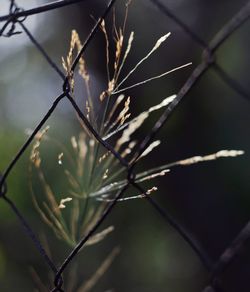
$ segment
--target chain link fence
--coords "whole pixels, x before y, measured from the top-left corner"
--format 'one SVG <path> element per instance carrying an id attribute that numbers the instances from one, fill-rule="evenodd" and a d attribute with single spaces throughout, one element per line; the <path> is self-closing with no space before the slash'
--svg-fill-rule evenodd
<path id="1" fill-rule="evenodd" d="M 23 10 L 16 4 L 15 0 L 10 0 L 9 15 L 0 16 L 1 27 L 0 32 L 1 37 L 11 37 L 18 33 L 25 33 L 29 39 L 62 80 L 62 85 L 61 94 L 55 98 L 50 108 L 43 118 L 33 131 L 6 169 L 2 172 L 0 184 L 0 196 L 2 201 L 10 207 L 17 218 L 23 226 L 26 233 L 30 238 L 39 252 L 42 258 L 54 274 L 54 287 L 50 292 L 60 291 L 64 291 L 62 274 L 68 267 L 72 260 L 77 257 L 80 250 L 114 209 L 119 199 L 121 199 L 127 189 L 132 186 L 141 193 L 146 194 L 146 190 L 139 184 L 135 180 L 135 175 L 134 170 L 137 160 L 135 159 L 133 163 L 128 163 L 108 142 L 103 140 L 99 133 L 95 130 L 77 104 L 71 94 L 70 87 L 69 76 L 64 74 L 43 48 L 39 42 L 31 33 L 25 24 L 26 19 L 32 15 L 40 13 L 45 13 L 51 10 L 56 9 L 84 1 L 85 0 L 63 0 L 51 2 L 38 7 L 27 10 Z M 14 201 L 9 198 L 8 193 L 8 177 L 30 144 L 63 99 L 67 99 L 69 101 L 79 117 L 96 140 L 111 153 L 120 164 L 127 169 L 127 184 L 118 192 L 113 200 L 107 204 L 105 209 L 97 222 L 85 237 L 81 239 L 72 251 L 67 255 L 61 265 L 57 266 L 46 252 L 43 246 L 25 218 L 18 208 Z M 151 130 L 139 144 L 136 159 L 140 156 L 150 144 L 158 133 L 166 123 L 171 115 L 186 96 L 210 67 L 213 68 L 220 78 L 226 83 L 228 87 L 235 91 L 241 96 L 249 101 L 249 93 L 238 83 L 234 77 L 227 74 L 221 66 L 217 63 L 216 52 L 225 41 L 250 18 L 250 2 L 248 2 L 216 33 L 209 43 L 207 43 L 184 23 L 179 17 L 169 10 L 165 2 L 157 0 L 148 0 L 159 10 L 160 16 L 169 18 L 173 21 L 201 48 L 202 54 L 201 62 L 193 71 L 180 90 L 175 100 L 171 103 L 160 117 Z M 224 291 L 220 276 L 224 270 L 228 268 L 230 264 L 239 253 L 250 236 L 250 222 L 242 229 L 232 243 L 228 246 L 215 263 L 212 263 L 207 254 L 201 247 L 197 241 L 192 238 L 183 226 L 182 226 L 150 196 L 146 195 L 146 199 L 155 211 L 159 213 L 163 220 L 177 231 L 189 245 L 192 250 L 196 253 L 202 263 L 211 275 L 208 286 L 204 288 L 204 292 L 220 291 Z M 102 22 L 110 12 L 116 1 L 111 0 L 103 13 L 96 22 L 73 63 L 70 71 L 74 72 L 82 55 L 92 41 Z"/>

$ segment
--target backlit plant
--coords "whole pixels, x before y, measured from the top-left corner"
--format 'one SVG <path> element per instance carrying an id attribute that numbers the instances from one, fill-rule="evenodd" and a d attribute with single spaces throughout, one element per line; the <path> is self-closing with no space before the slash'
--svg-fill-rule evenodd
<path id="1" fill-rule="evenodd" d="M 121 189 L 127 183 L 126 176 L 126 170 L 110 152 L 103 150 L 92 134 L 86 127 L 80 118 L 78 119 L 82 129 L 77 136 L 71 136 L 69 149 L 48 135 L 48 126 L 36 136 L 31 155 L 30 176 L 36 173 L 44 192 L 44 198 L 38 198 L 33 188 L 33 179 L 31 179 L 31 186 L 34 204 L 44 222 L 53 230 L 57 237 L 73 247 L 84 237 L 95 224 L 105 208 L 107 202 L 112 201 L 117 190 Z M 84 113 L 91 124 L 103 139 L 112 144 L 116 152 L 130 163 L 134 162 L 148 155 L 160 144 L 159 140 L 153 141 L 138 159 L 136 134 L 152 112 L 159 111 L 168 106 L 177 96 L 172 95 L 165 98 L 159 103 L 142 112 L 137 117 L 131 117 L 130 110 L 131 104 L 135 102 L 134 98 L 126 94 L 128 90 L 163 77 L 175 71 L 190 65 L 190 63 L 172 69 L 156 76 L 149 77 L 139 83 L 123 86 L 142 64 L 163 45 L 170 35 L 169 32 L 158 39 L 148 54 L 136 63 L 128 73 L 124 72 L 124 65 L 128 60 L 135 36 L 133 30 L 127 37 L 125 29 L 130 1 L 126 3 L 124 22 L 120 28 L 113 26 L 114 38 L 109 37 L 109 33 L 104 20 L 100 28 L 104 36 L 106 44 L 105 48 L 107 79 L 107 84 L 98 97 L 99 106 L 93 100 L 94 95 L 92 89 L 86 61 L 83 55 L 80 59 L 78 66 L 78 73 L 81 77 L 85 85 L 87 96 L 84 102 Z M 63 195 L 55 194 L 52 187 L 47 181 L 45 168 L 46 164 L 42 159 L 40 153 L 40 145 L 42 141 L 48 143 L 56 143 L 58 147 L 57 162 L 60 165 L 68 185 L 68 189 L 63 191 Z M 223 150 L 216 153 L 204 156 L 197 156 L 153 168 L 136 174 L 135 181 L 141 183 L 167 174 L 172 167 L 189 165 L 195 163 L 216 159 L 222 157 L 233 157 L 243 154 L 243 151 L 229 150 Z M 71 93 L 74 97 L 75 76 L 70 70 L 75 54 L 81 50 L 82 46 L 78 33 L 74 29 L 72 32 L 69 52 L 66 58 L 62 58 L 62 65 L 70 79 Z M 71 291 L 85 292 L 91 290 L 99 278 L 107 269 L 118 252 L 115 248 L 99 268 L 90 281 L 85 282 Z M 104 239 L 114 228 L 110 226 L 92 236 L 85 246 L 89 246 L 97 243 Z M 124 201 L 143 198 L 150 195 L 158 189 L 153 185 L 144 193 L 123 197 L 118 201 Z M 111 42 L 114 39 L 115 50 L 112 56 Z M 97 108 L 101 108 L 101 113 L 97 113 Z M 125 77 L 120 77 L 125 73 Z"/>

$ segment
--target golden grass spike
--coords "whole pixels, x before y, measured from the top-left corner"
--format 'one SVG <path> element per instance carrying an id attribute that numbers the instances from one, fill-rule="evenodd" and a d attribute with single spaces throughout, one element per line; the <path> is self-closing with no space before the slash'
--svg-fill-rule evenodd
<path id="1" fill-rule="evenodd" d="M 124 124 L 120 127 L 117 129 L 109 133 L 103 137 L 103 140 L 107 140 L 108 139 L 114 135 L 121 131 L 125 128 L 131 123 L 133 123 L 138 119 L 140 119 L 140 116 L 143 115 L 143 116 L 146 115 L 148 117 L 150 113 L 151 113 L 154 111 L 161 109 L 161 108 L 166 106 L 170 104 L 176 97 L 176 95 L 173 95 L 166 98 L 160 103 L 159 104 L 149 108 L 149 109 L 143 112 L 136 117 L 132 119 L 132 120 Z"/>
<path id="2" fill-rule="evenodd" d="M 115 148 L 116 151 L 120 149 L 121 145 L 122 145 L 125 143 L 130 141 L 130 137 L 143 123 L 148 116 L 148 113 L 142 113 L 136 119 L 129 123 L 127 129 L 124 130 L 122 136 L 117 141 Z"/>
<path id="3" fill-rule="evenodd" d="M 234 157 L 245 154 L 244 153 L 244 151 L 240 150 L 222 150 L 215 153 L 204 156 L 195 156 L 187 159 L 181 160 L 176 162 L 176 164 L 181 165 L 189 165 L 201 162 L 215 160 L 219 158 L 226 157 Z"/>
<path id="4" fill-rule="evenodd" d="M 62 65 L 69 79 L 70 86 L 72 93 L 74 89 L 74 81 L 73 77 L 74 73 L 72 72 L 71 68 L 73 61 L 73 52 L 76 46 L 79 45 L 79 37 L 76 31 L 72 29 L 71 36 L 70 46 L 69 50 L 66 60 L 62 57 Z"/>
<path id="5" fill-rule="evenodd" d="M 151 187 L 153 188 L 149 189 L 144 193 L 138 195 L 126 197 L 118 199 L 117 202 L 122 202 L 130 200 L 138 199 L 142 199 L 149 195 L 150 195 L 154 192 L 158 190 L 158 188 L 156 187 Z M 100 197 L 102 198 L 99 198 L 96 200 L 108 202 L 113 202 L 114 200 L 115 199 L 104 198 Z"/>
<path id="6" fill-rule="evenodd" d="M 101 102 L 105 99 L 105 98 L 107 95 L 107 91 L 104 91 L 100 94 L 99 99 Z M 107 82 L 110 83 L 110 82 L 111 81 Z"/>
<path id="7" fill-rule="evenodd" d="M 118 92 L 119 87 L 135 72 L 137 68 L 153 54 L 170 35 L 170 33 L 167 34 L 163 36 L 159 39 L 157 41 L 153 48 L 151 49 L 149 53 L 136 64 L 132 69 L 124 78 L 116 87 L 114 91 L 114 92 Z"/>
<path id="8" fill-rule="evenodd" d="M 171 171 L 169 169 L 165 169 L 161 171 L 150 175 L 144 177 L 140 179 L 136 179 L 136 182 L 139 183 L 145 181 L 147 181 L 153 179 L 157 177 L 164 176 Z"/>
<path id="9" fill-rule="evenodd" d="M 118 79 L 122 69 L 124 65 L 130 51 L 132 46 L 132 43 L 134 39 L 134 32 L 132 31 L 129 37 L 128 44 L 124 55 L 120 66 L 119 67 L 118 71 L 116 75 L 116 83 Z"/>
<path id="10" fill-rule="evenodd" d="M 130 97 L 128 97 L 124 105 L 124 108 L 119 115 L 118 120 L 120 121 L 120 125 L 123 125 L 125 121 L 129 118 L 130 114 L 127 114 L 127 113 L 129 110 L 130 101 Z"/>
<path id="11" fill-rule="evenodd" d="M 144 151 L 140 156 L 139 158 L 140 158 L 147 156 L 152 150 L 153 152 L 153 149 L 160 145 L 161 141 L 159 140 L 155 140 L 157 141 L 152 142 Z"/>
<path id="12" fill-rule="evenodd" d="M 151 113 L 151 112 L 161 109 L 161 108 L 166 106 L 170 104 L 177 96 L 178 95 L 172 95 L 166 98 L 160 103 L 154 106 L 149 108 L 147 112 Z"/>
<path id="13" fill-rule="evenodd" d="M 133 149 L 136 145 L 137 142 L 134 140 L 135 141 L 131 141 L 128 146 L 120 155 L 122 155 L 120 156 L 124 158 L 128 155 L 131 154 Z"/>
<path id="14" fill-rule="evenodd" d="M 92 236 L 86 243 L 85 246 L 88 246 L 93 245 L 100 242 L 101 241 L 109 234 L 114 230 L 114 227 L 113 226 L 109 226 L 109 227 Z"/>
<path id="15" fill-rule="evenodd" d="M 108 35 L 106 29 L 105 22 L 104 18 L 103 21 L 101 23 L 101 29 L 103 33 L 105 38 L 105 42 L 106 46 L 105 45 L 106 51 L 106 68 L 108 80 L 109 83 L 110 79 L 109 64 L 110 61 L 109 52 L 109 40 Z"/>
<path id="16" fill-rule="evenodd" d="M 104 95 L 107 96 L 108 94 L 108 96 L 113 92 L 115 85 L 115 79 L 114 78 L 111 80 L 110 81 L 108 84 L 107 94 Z"/>
<path id="17" fill-rule="evenodd" d="M 152 179 L 159 176 L 163 176 L 170 171 L 169 167 L 170 168 L 177 166 L 185 166 L 201 162 L 204 162 L 213 160 L 226 157 L 234 157 L 245 154 L 244 153 L 244 151 L 240 150 L 222 150 L 215 153 L 203 156 L 196 156 L 170 163 L 154 168 L 138 174 L 136 176 L 136 182 L 141 182 Z M 126 180 L 118 182 L 105 186 L 93 195 L 94 196 L 98 196 L 103 195 L 103 194 L 112 192 L 121 188 L 125 183 L 126 185 Z"/>
<path id="18" fill-rule="evenodd" d="M 225 157 L 231 157 L 233 158 L 237 156 L 245 154 L 244 153 L 244 151 L 240 150 L 222 150 L 215 153 L 203 156 L 196 156 L 185 159 L 172 162 L 162 165 L 163 166 L 153 168 L 143 172 L 136 175 L 136 182 L 138 179 L 138 181 L 148 176 L 153 175 L 163 170 L 170 169 L 177 166 L 186 166 L 197 163 L 210 161 L 212 160 L 219 159 Z"/>
<path id="19" fill-rule="evenodd" d="M 87 84 L 89 81 L 89 75 L 86 67 L 86 63 L 85 60 L 82 55 L 79 60 L 79 69 L 78 71 L 80 75 L 86 82 Z M 82 44 L 80 40 L 80 38 L 76 30 L 73 30 L 72 33 L 72 37 L 74 41 L 73 43 L 74 49 L 75 45 L 78 53 L 80 52 L 82 48 Z"/>
<path id="20" fill-rule="evenodd" d="M 68 72 L 68 68 L 67 63 L 64 58 L 65 57 L 61 57 L 63 69 L 64 69 L 67 74 Z"/>
<path id="21" fill-rule="evenodd" d="M 86 62 L 82 54 L 81 56 L 78 63 L 79 70 L 78 68 L 78 72 L 79 74 L 83 79 L 86 87 L 87 93 L 87 99 L 90 107 L 93 111 L 93 106 L 91 94 L 90 85 L 89 80 L 90 82 L 90 77 L 87 69 Z M 80 52 L 82 48 L 82 44 L 80 40 L 80 38 L 78 34 L 74 29 L 72 32 L 72 33 L 74 41 L 74 46 L 76 46 L 78 54 Z M 87 115 L 89 116 L 89 111 Z"/>
<path id="22" fill-rule="evenodd" d="M 39 168 L 41 164 L 40 152 L 39 149 L 41 142 L 45 137 L 45 136 L 48 131 L 50 127 L 48 126 L 46 126 L 43 130 L 38 132 L 35 137 L 36 140 L 32 148 L 30 156 L 30 160 L 34 165 L 37 168 Z"/>
<path id="23" fill-rule="evenodd" d="M 32 151 L 30 157 L 31 162 L 33 163 L 36 168 L 39 168 L 41 164 L 41 161 L 39 148 L 40 146 L 40 142 L 36 141 L 33 146 L 32 149 Z"/>
<path id="24" fill-rule="evenodd" d="M 126 87 L 119 90 L 116 90 L 111 93 L 114 94 L 119 94 L 129 89 L 131 89 L 137 87 L 141 85 L 143 85 L 154 80 L 159 79 L 176 71 L 191 65 L 192 63 L 190 62 L 188 63 L 174 68 L 161 74 L 150 78 L 134 84 Z M 117 86 L 116 88 L 118 88 Z"/>
<path id="25" fill-rule="evenodd" d="M 119 31 L 119 36 L 116 42 L 116 50 L 115 54 L 114 71 L 115 71 L 114 76 L 114 80 L 116 80 L 116 75 L 118 68 L 121 55 L 123 44 L 124 37 L 123 36 L 121 29 Z"/>
<path id="26" fill-rule="evenodd" d="M 124 40 L 124 37 L 127 20 L 129 6 L 131 2 L 132 1 L 128 1 L 125 5 L 126 5 L 125 14 L 122 28 L 119 28 L 119 32 L 117 31 L 115 21 L 115 16 L 113 13 L 113 25 L 116 36 L 114 39 L 116 43 L 115 61 L 114 64 L 114 73 L 113 77 L 114 81 L 114 84 L 116 84 L 120 73 L 121 71 L 121 67 L 123 67 L 125 61 L 128 54 L 130 50 L 133 37 L 133 32 L 132 35 L 132 39 L 130 36 L 127 48 L 124 56 L 122 60 L 122 64 L 120 65 L 119 66 L 121 57 Z"/>
<path id="27" fill-rule="evenodd" d="M 95 192 L 89 195 L 92 197 L 106 197 L 110 196 L 111 193 L 120 189 L 126 185 L 127 181 L 125 180 L 121 180 L 106 185 L 104 186 L 96 192 Z M 153 169 L 144 172 L 137 174 L 136 175 L 135 182 L 139 183 L 153 179 L 157 177 L 164 176 L 169 172 L 170 172 L 170 169 L 164 168 L 166 169 L 161 169 L 161 167 Z"/>
<path id="28" fill-rule="evenodd" d="M 108 129 L 107 132 L 109 132 L 116 126 L 123 125 L 126 120 L 130 117 L 130 114 L 127 114 L 129 110 L 130 100 L 130 95 L 125 102 L 124 104 L 124 108 L 121 111 L 116 119 Z M 119 103 L 121 102 L 119 101 L 118 101 Z M 123 100 L 123 97 L 122 98 Z"/>
<path id="29" fill-rule="evenodd" d="M 126 96 L 122 94 L 120 95 L 116 98 L 116 99 L 114 104 L 111 109 L 107 118 L 107 121 L 105 123 L 105 127 L 107 126 L 114 114 L 117 108 L 124 98 Z"/>

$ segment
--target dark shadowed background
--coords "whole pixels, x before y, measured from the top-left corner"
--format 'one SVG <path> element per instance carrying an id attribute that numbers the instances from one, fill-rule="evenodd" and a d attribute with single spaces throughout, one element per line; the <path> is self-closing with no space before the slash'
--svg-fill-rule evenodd
<path id="1" fill-rule="evenodd" d="M 232 89 L 210 68 L 177 108 L 158 136 L 162 143 L 157 150 L 136 166 L 140 170 L 192 156 L 213 153 L 222 149 L 242 149 L 246 155 L 235 158 L 228 158 L 172 170 L 168 175 L 150 182 L 149 186 L 157 186 L 160 190 L 152 195 L 163 207 L 199 241 L 214 262 L 250 218 L 250 183 L 248 169 L 250 164 L 249 147 L 250 102 Z M 82 251 L 82 279 L 89 278 L 113 246 L 120 246 L 122 251 L 93 291 L 191 292 L 202 291 L 210 276 L 195 254 L 177 233 L 167 225 L 151 206 L 144 200 L 135 200 L 118 204 L 104 225 L 112 224 L 116 229 L 107 239 L 95 246 Z M 61 90 L 61 81 L 24 33 L 8 38 L 0 37 L 0 170 L 3 171 L 27 137 L 25 129 L 34 129 Z M 135 41 L 124 70 L 126 72 L 152 48 L 157 39 L 168 32 L 173 33 L 154 55 L 144 63 L 127 84 L 131 84 L 192 61 L 192 66 L 127 92 L 131 97 L 131 112 L 136 114 L 158 103 L 164 98 L 177 92 L 201 60 L 202 48 L 173 21 L 161 12 L 148 0 L 134 0 L 130 7 L 127 26 L 127 39 L 131 30 L 135 31 Z M 48 269 L 14 215 L 4 203 L 0 201 L 0 291 L 35 291 L 35 284 L 29 271 L 32 266 L 47 284 Z M 83 42 L 108 1 L 91 0 L 49 12 L 29 17 L 25 23 L 56 63 L 61 66 L 61 57 L 68 53 L 71 31 L 76 28 Z M 248 1 L 241 0 L 233 1 L 161 0 L 164 4 L 206 42 Z M 42 237 L 46 234 L 54 260 L 57 264 L 61 263 L 69 251 L 68 247 L 57 239 L 51 231 L 41 220 L 32 203 L 28 183 L 29 148 L 8 179 L 9 194 L 37 234 Z M 217 63 L 249 93 L 249 71 L 250 61 L 249 22 L 247 22 L 227 39 L 216 54 Z M 104 37 L 99 31 L 88 48 L 85 55 L 92 81 L 93 91 L 98 95 L 106 82 Z M 237 259 L 223 275 L 223 286 L 227 292 L 250 291 L 249 275 L 250 247 L 246 245 Z M 65 99 L 58 107 L 47 123 L 54 138 L 68 145 L 70 137 L 80 129 L 71 106 Z M 60 173 L 56 155 L 51 159 L 48 146 L 43 154 L 43 162 L 49 174 L 49 182 L 60 193 Z M 37 6 L 49 1 L 16 0 L 17 4 L 26 9 Z M 116 6 L 116 22 L 122 25 L 125 1 L 119 0 Z M 157 111 L 141 130 L 141 138 L 148 133 L 159 116 Z M 8 13 L 9 1 L 1 0 L 0 15 Z M 78 90 L 77 97 L 79 102 L 86 100 L 84 94 Z M 107 25 L 112 27 L 111 14 L 107 20 Z"/>

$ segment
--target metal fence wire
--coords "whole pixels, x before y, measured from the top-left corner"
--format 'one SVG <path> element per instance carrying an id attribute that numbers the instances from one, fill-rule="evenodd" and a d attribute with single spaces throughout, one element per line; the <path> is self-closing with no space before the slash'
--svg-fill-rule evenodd
<path id="1" fill-rule="evenodd" d="M 116 152 L 110 144 L 102 139 L 92 126 L 71 95 L 69 82 L 70 76 L 64 74 L 57 66 L 25 25 L 25 20 L 30 16 L 35 14 L 42 13 L 84 1 L 85 0 L 61 0 L 52 2 L 32 9 L 24 10 L 17 6 L 14 0 L 10 0 L 9 15 L 0 16 L 1 27 L 0 32 L 0 37 L 10 37 L 17 33 L 24 32 L 40 53 L 44 56 L 48 63 L 58 74 L 62 80 L 62 93 L 56 98 L 48 111 L 26 141 L 0 177 L 0 197 L 12 210 L 24 228 L 25 232 L 33 242 L 38 251 L 51 270 L 54 274 L 54 287 L 50 292 L 60 291 L 64 291 L 62 274 L 88 240 L 108 216 L 116 205 L 117 201 L 121 198 L 130 185 L 144 194 L 147 192 L 135 181 L 134 169 L 136 161 L 130 164 Z M 126 167 L 127 171 L 127 184 L 116 194 L 115 199 L 108 203 L 96 224 L 85 237 L 80 240 L 60 266 L 56 266 L 47 253 L 39 240 L 28 223 L 15 204 L 8 196 L 7 179 L 15 166 L 33 140 L 35 136 L 55 110 L 58 105 L 64 99 L 68 99 L 76 112 L 85 125 L 97 141 L 113 154 L 122 166 Z M 150 144 L 159 131 L 164 126 L 171 115 L 183 99 L 207 70 L 212 67 L 222 80 L 233 90 L 243 97 L 249 100 L 250 96 L 238 83 L 233 77 L 228 75 L 216 61 L 216 52 L 226 39 L 230 36 L 247 21 L 250 15 L 250 1 L 247 2 L 216 34 L 208 44 L 202 39 L 192 30 L 160 0 L 147 0 L 157 7 L 162 15 L 171 19 L 196 43 L 200 46 L 203 51 L 200 64 L 196 67 L 179 92 L 176 99 L 169 105 L 152 128 L 149 134 L 140 142 L 137 156 L 138 158 Z M 207 287 L 204 288 L 203 292 L 207 292 L 224 291 L 221 283 L 220 276 L 238 254 L 246 241 L 250 238 L 250 223 L 247 223 L 230 245 L 224 251 L 215 263 L 210 261 L 206 253 L 200 246 L 170 214 L 160 206 L 156 202 L 151 196 L 146 195 L 146 199 L 165 221 L 173 227 L 184 239 L 198 256 L 203 264 L 207 269 L 211 276 Z M 85 51 L 94 37 L 102 21 L 109 13 L 116 1 L 117 0 L 111 0 L 102 15 L 96 22 L 83 45 L 72 64 L 71 71 L 74 71 L 79 61 L 81 56 Z"/>

